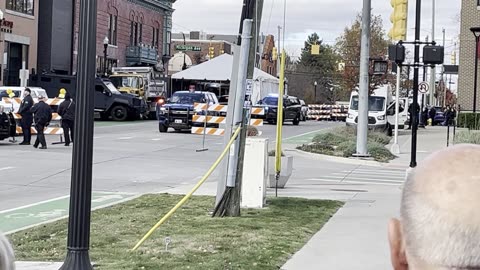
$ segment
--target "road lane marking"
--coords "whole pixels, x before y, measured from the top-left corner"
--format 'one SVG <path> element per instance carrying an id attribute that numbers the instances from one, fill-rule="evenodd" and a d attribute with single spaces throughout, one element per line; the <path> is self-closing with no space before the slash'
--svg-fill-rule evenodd
<path id="1" fill-rule="evenodd" d="M 8 234 L 58 220 L 68 217 L 70 196 L 64 196 L 60 197 L 11 209 L 0 211 L 0 230 Z M 106 192 L 92 192 L 92 210 L 106 207 L 127 201 L 137 197 L 140 195 L 128 193 Z"/>
<path id="2" fill-rule="evenodd" d="M 135 138 L 133 137 L 122 137 L 118 138 L 118 140 L 129 140 Z"/>
<path id="3" fill-rule="evenodd" d="M 10 170 L 16 168 L 14 167 L 2 167 L 4 168 L 0 168 L 0 171 Z"/>

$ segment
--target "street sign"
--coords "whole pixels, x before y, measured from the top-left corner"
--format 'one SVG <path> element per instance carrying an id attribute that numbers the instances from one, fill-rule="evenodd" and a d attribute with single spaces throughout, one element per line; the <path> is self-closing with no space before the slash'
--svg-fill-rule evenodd
<path id="1" fill-rule="evenodd" d="M 253 80 L 251 79 L 247 79 L 246 82 L 246 95 L 252 95 L 253 93 Z"/>
<path id="2" fill-rule="evenodd" d="M 200 46 L 184 45 L 176 45 L 175 48 L 176 50 L 181 51 L 202 51 L 202 48 Z"/>
<path id="3" fill-rule="evenodd" d="M 429 84 L 426 82 L 421 82 L 419 85 L 419 92 L 423 94 L 424 94 L 428 93 L 429 89 Z"/>

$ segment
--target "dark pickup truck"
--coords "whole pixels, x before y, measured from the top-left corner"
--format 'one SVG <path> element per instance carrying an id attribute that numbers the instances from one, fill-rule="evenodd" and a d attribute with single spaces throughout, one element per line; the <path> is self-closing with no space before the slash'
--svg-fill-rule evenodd
<path id="1" fill-rule="evenodd" d="M 191 127 L 196 125 L 203 126 L 203 123 L 193 123 L 193 115 L 197 114 L 201 115 L 206 113 L 203 111 L 196 111 L 194 107 L 195 103 L 205 103 L 211 105 L 219 104 L 218 100 L 215 94 L 210 92 L 197 91 L 193 92 L 185 91 L 176 91 L 166 103 L 157 105 L 157 117 L 159 121 L 159 131 L 163 133 L 167 132 L 169 127 L 173 128 L 177 131 L 187 129 L 191 129 Z M 208 126 L 219 126 L 214 124 Z"/>
<path id="2" fill-rule="evenodd" d="M 118 91 L 110 81 L 110 80 L 97 77 L 95 82 L 94 97 L 95 112 L 99 113 L 100 117 L 103 119 L 108 119 L 110 118 L 115 121 L 120 121 L 139 119 L 147 113 L 147 105 L 143 99 L 131 94 L 125 94 Z M 72 76 L 52 74 L 44 74 L 42 75 L 33 75 L 30 81 L 32 86 L 36 86 L 41 87 L 46 90 L 49 97 L 57 97 L 61 88 L 63 88 L 75 98 L 76 92 L 76 77 Z"/>

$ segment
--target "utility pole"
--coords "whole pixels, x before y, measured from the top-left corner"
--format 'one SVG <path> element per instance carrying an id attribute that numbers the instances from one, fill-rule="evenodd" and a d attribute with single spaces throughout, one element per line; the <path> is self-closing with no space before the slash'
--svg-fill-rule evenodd
<path id="1" fill-rule="evenodd" d="M 249 20 L 244 20 L 242 28 L 242 37 L 240 57 L 240 64 L 238 72 L 237 85 L 235 100 L 235 107 L 233 115 L 233 124 L 244 123 L 245 119 L 244 108 L 246 92 L 246 79 L 253 79 L 254 71 L 257 58 L 257 51 L 258 45 L 256 41 L 260 32 L 260 24 L 262 16 L 264 0 L 245 0 L 244 7 L 249 7 L 252 13 L 245 15 L 248 17 L 253 17 Z M 240 137 L 231 149 L 227 166 L 226 188 L 220 201 L 218 201 L 214 216 L 240 216 L 241 183 L 242 177 L 244 151 L 246 136 L 246 124 Z M 243 61 L 248 61 L 243 71 Z M 244 60 L 243 58 L 246 48 L 248 52 Z M 248 2 L 254 4 L 250 6 Z M 245 71 L 245 77 L 242 76 Z M 220 197 L 217 193 L 217 199 Z M 254 36 L 252 38 L 252 31 Z"/>
<path id="2" fill-rule="evenodd" d="M 435 98 L 434 96 L 436 92 L 436 66 L 432 65 L 431 71 L 430 82 L 430 95 L 429 102 L 431 106 L 435 105 Z M 436 9 L 435 6 L 436 0 L 432 0 L 432 42 L 435 42 L 435 13 Z"/>
<path id="3" fill-rule="evenodd" d="M 360 68 L 359 97 L 358 115 L 357 132 L 356 156 L 361 157 L 367 157 L 368 155 L 367 143 L 368 127 L 368 109 L 369 87 L 369 63 L 370 47 L 371 25 L 371 0 L 363 0 L 362 23 L 361 51 Z"/>
<path id="4" fill-rule="evenodd" d="M 76 108 L 75 113 L 76 117 L 74 133 L 76 139 L 73 146 L 71 184 L 69 214 L 67 246 L 67 254 L 61 270 L 90 270 L 92 267 L 89 256 L 92 182 L 93 146 L 94 124 L 94 96 L 91 89 L 94 89 L 95 83 L 96 30 L 97 12 L 97 0 L 80 0 L 79 48 L 76 86 L 77 92 Z"/>
<path id="5" fill-rule="evenodd" d="M 444 75 L 445 77 L 445 67 L 444 69 L 445 64 L 443 64 L 442 67 L 442 73 L 441 77 L 442 85 L 443 89 L 439 89 L 443 91 L 443 98 L 442 103 L 438 102 L 438 105 L 445 107 L 445 92 L 446 88 L 445 81 Z M 443 46 L 445 49 L 446 33 L 445 28 L 442 29 L 443 37 Z"/>

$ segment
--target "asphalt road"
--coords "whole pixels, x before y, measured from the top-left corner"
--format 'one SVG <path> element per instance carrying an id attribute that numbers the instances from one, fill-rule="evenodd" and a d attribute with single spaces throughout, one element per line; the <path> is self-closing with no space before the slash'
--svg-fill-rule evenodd
<path id="1" fill-rule="evenodd" d="M 159 134 L 156 120 L 125 123 L 103 122 L 96 122 L 94 153 L 93 182 L 93 190 L 97 192 L 119 192 L 139 194 L 153 192 L 161 192 L 184 185 L 193 184 L 202 176 L 217 157 L 222 149 L 223 137 L 208 136 L 204 144 L 209 150 L 205 152 L 195 152 L 202 147 L 202 136 L 185 133 L 170 132 L 166 134 Z M 48 150 L 41 150 L 35 149 L 31 146 L 21 146 L 2 141 L 0 145 L 0 211 L 69 195 L 71 168 L 71 159 L 72 147 L 66 147 L 62 145 L 49 145 Z M 303 140 L 307 141 L 316 131 L 340 125 L 340 123 L 322 122 L 302 122 L 299 127 L 288 124 L 284 127 L 283 137 L 286 142 L 299 143 Z M 260 128 L 263 137 L 268 137 L 272 143 L 275 139 L 275 126 L 268 125 Z M 47 137 L 48 144 L 59 140 L 59 136 L 51 136 Z M 211 181 L 216 181 L 214 173 Z"/>

